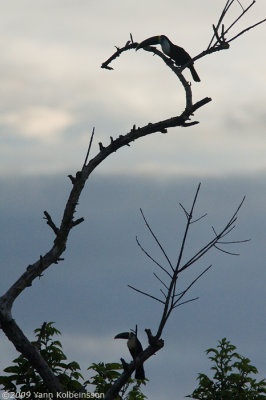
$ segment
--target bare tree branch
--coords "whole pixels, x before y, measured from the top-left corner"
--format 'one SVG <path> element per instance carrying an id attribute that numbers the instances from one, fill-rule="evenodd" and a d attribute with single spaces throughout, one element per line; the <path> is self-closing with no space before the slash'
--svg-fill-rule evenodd
<path id="1" fill-rule="evenodd" d="M 161 288 L 160 290 L 166 300 L 167 297 L 163 290 Z"/>
<path id="2" fill-rule="evenodd" d="M 207 49 L 208 50 L 210 49 L 213 41 L 216 35 L 216 32 L 218 32 L 218 30 L 227 12 L 232 4 L 233 4 L 234 0 L 228 0 L 225 5 L 223 11 L 222 11 L 217 24 L 215 27 L 214 33 L 208 46 Z M 215 46 L 214 44 L 213 48 Z"/>
<path id="3" fill-rule="evenodd" d="M 172 278 L 171 274 L 160 264 L 145 250 L 138 240 L 136 236 L 136 241 L 141 250 L 143 251 L 145 255 L 149 258 L 161 269 L 171 278 Z"/>
<path id="4" fill-rule="evenodd" d="M 180 268 L 179 272 L 181 272 L 197 261 L 203 256 L 213 247 L 218 243 L 219 243 L 220 238 L 221 238 L 228 234 L 233 229 L 231 225 L 236 221 L 237 215 L 239 211 L 242 206 L 245 199 L 245 197 L 244 197 L 237 208 L 237 209 L 229 221 L 220 233 L 216 234 L 215 237 L 204 246 L 187 262 Z"/>
<path id="5" fill-rule="evenodd" d="M 144 221 L 145 221 L 145 225 L 146 225 L 148 229 L 158 246 L 166 259 L 169 265 L 172 270 L 173 272 L 174 270 L 173 266 L 166 252 L 161 244 L 152 230 L 148 222 L 147 221 L 143 212 L 141 208 L 140 211 Z"/>
<path id="6" fill-rule="evenodd" d="M 187 243 L 189 230 L 192 224 L 202 219 L 206 214 L 193 220 L 193 216 L 201 185 L 199 184 L 193 199 L 189 213 L 182 204 L 181 207 L 185 214 L 186 218 L 186 223 L 176 264 L 174 268 L 160 242 L 154 233 L 144 215 L 142 211 L 142 213 L 145 223 L 148 228 L 150 233 L 155 240 L 159 248 L 163 253 L 168 265 L 168 270 L 170 266 L 170 272 L 168 272 L 166 268 L 153 259 L 146 250 L 143 249 L 144 253 L 154 261 L 155 265 L 167 273 L 171 279 L 170 284 L 166 285 L 158 276 L 154 271 L 153 274 L 166 290 L 166 294 L 161 288 L 160 290 L 163 295 L 163 299 L 160 299 L 150 293 L 138 289 L 130 285 L 127 285 L 135 291 L 163 304 L 164 306 L 158 329 L 155 337 L 158 339 L 161 337 L 164 327 L 169 317 L 174 309 L 179 306 L 194 301 L 199 297 L 180 302 L 181 300 L 191 288 L 211 267 L 211 265 L 204 269 L 187 287 L 187 288 L 179 293 L 177 293 L 177 286 L 178 278 L 182 272 L 194 264 L 212 248 L 214 248 L 229 255 L 236 255 L 237 253 L 225 250 L 220 247 L 224 244 L 237 244 L 246 242 L 246 240 L 221 241 L 221 239 L 230 233 L 234 228 L 238 213 L 245 199 L 245 196 L 232 216 L 222 229 L 218 232 L 212 227 L 214 237 L 198 251 L 186 262 L 182 264 L 183 256 L 186 243 Z"/>
<path id="7" fill-rule="evenodd" d="M 163 286 L 168 290 L 169 288 L 157 275 L 156 273 L 153 273 L 155 277 L 159 280 L 160 284 L 161 282 Z"/>
<path id="8" fill-rule="evenodd" d="M 228 43 L 231 42 L 243 34 L 251 29 L 252 29 L 257 26 L 265 22 L 266 20 L 266 18 L 249 27 L 243 30 L 236 35 L 230 39 L 229 38 Z"/>
<path id="9" fill-rule="evenodd" d="M 47 211 L 44 211 L 44 212 L 45 217 L 43 218 L 47 220 L 47 225 L 49 225 L 57 236 L 59 230 L 56 226 L 52 220 L 51 216 L 50 215 Z"/>
<path id="10" fill-rule="evenodd" d="M 185 304 L 189 303 L 193 301 L 195 301 L 199 299 L 199 297 L 197 297 L 187 300 L 175 305 L 173 305 L 173 309 L 174 309 Z"/>
<path id="11" fill-rule="evenodd" d="M 234 20 L 232 24 L 228 27 L 224 33 L 224 34 L 228 33 L 231 28 L 237 23 L 250 8 L 255 4 L 255 0 L 253 0 L 253 1 L 245 10 L 240 3 L 239 3 L 241 6 L 243 12 Z"/>
<path id="12" fill-rule="evenodd" d="M 189 286 L 184 290 L 174 302 L 173 305 L 175 307 L 177 306 L 179 302 L 184 296 L 188 291 L 197 281 L 198 280 L 213 266 L 211 265 L 209 266 L 191 282 Z M 182 304 L 184 304 L 183 302 Z M 179 305 L 181 305 L 180 303 Z"/>
<path id="13" fill-rule="evenodd" d="M 216 245 L 213 246 L 213 247 L 222 252 L 226 254 L 231 255 L 237 256 L 241 254 L 239 253 L 235 253 L 227 251 L 221 248 Z"/>
<path id="14" fill-rule="evenodd" d="M 130 285 L 127 286 L 132 289 L 133 289 L 133 290 L 142 294 L 155 300 L 163 304 L 165 304 L 163 303 L 165 302 L 160 299 L 154 296 L 153 296 L 146 292 L 140 290 Z"/>
<path id="15" fill-rule="evenodd" d="M 86 166 L 90 152 L 92 144 L 95 131 L 95 127 L 93 127 L 92 133 L 90 139 L 88 150 L 84 161 L 83 168 Z"/>
<path id="16" fill-rule="evenodd" d="M 192 218 L 193 218 L 193 214 L 195 206 L 199 192 L 201 184 L 199 184 L 196 191 L 192 205 L 191 209 L 187 216 L 187 222 L 184 233 L 181 245 L 181 249 L 180 249 L 175 271 L 176 271 L 176 276 L 178 273 L 180 265 L 183 255 L 185 245 L 187 238 L 188 233 Z"/>

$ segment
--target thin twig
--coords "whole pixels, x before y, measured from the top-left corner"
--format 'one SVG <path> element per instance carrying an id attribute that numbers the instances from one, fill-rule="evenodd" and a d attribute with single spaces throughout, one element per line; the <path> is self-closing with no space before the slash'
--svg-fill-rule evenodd
<path id="1" fill-rule="evenodd" d="M 137 236 L 136 238 L 136 241 L 141 250 L 143 251 L 145 255 L 149 258 L 161 269 L 172 279 L 172 277 L 170 273 L 160 264 L 145 250 L 138 240 Z"/>
<path id="2" fill-rule="evenodd" d="M 219 239 L 227 235 L 234 227 L 230 226 L 236 221 L 237 217 L 237 214 L 242 206 L 245 199 L 245 195 L 237 208 L 235 212 L 227 224 L 224 228 L 220 233 L 215 235 L 215 238 L 214 238 L 210 241 L 195 254 L 189 261 L 184 264 L 182 268 L 180 268 L 179 272 L 181 272 L 188 268 L 189 266 L 193 264 L 197 261 L 213 247 L 219 242 Z"/>
<path id="3" fill-rule="evenodd" d="M 220 248 L 216 245 L 214 245 L 214 249 L 215 248 L 220 251 L 226 254 L 237 256 L 241 255 L 238 253 L 236 253 L 230 252 Z"/>
<path id="4" fill-rule="evenodd" d="M 95 129 L 95 127 L 93 127 L 92 134 L 91 133 L 90 141 L 87 153 L 85 159 L 83 166 L 83 168 L 86 166 L 87 162 L 90 152 L 93 140 Z"/>
<path id="5" fill-rule="evenodd" d="M 229 229 L 225 232 L 219 236 L 220 239 L 224 237 L 229 235 L 236 227 L 236 225 L 234 225 L 229 228 L 231 229 Z M 236 222 L 237 218 L 236 217 L 234 221 L 232 221 L 232 223 Z"/>
<path id="6" fill-rule="evenodd" d="M 227 41 L 227 43 L 230 43 L 231 42 L 244 33 L 251 29 L 252 29 L 257 26 L 265 22 L 266 20 L 266 18 L 253 25 L 243 30 L 232 38 Z"/>
<path id="7" fill-rule="evenodd" d="M 178 297 L 179 296 L 185 292 L 185 290 L 183 291 L 178 293 L 174 295 L 174 297 Z"/>
<path id="8" fill-rule="evenodd" d="M 169 287 L 160 279 L 156 273 L 153 273 L 154 275 L 166 289 L 169 290 Z"/>
<path id="9" fill-rule="evenodd" d="M 221 24 L 223 19 L 230 7 L 234 1 L 234 0 L 231 1 L 231 4 L 230 1 L 231 0 L 228 0 L 225 5 L 223 10 L 219 18 L 217 25 L 215 26 L 216 32 L 219 28 L 220 24 Z M 208 51 L 210 49 L 214 38 L 215 38 L 215 31 L 207 48 Z"/>
<path id="10" fill-rule="evenodd" d="M 207 216 L 207 213 L 204 214 L 196 219 L 192 221 L 190 221 L 191 224 L 195 223 L 199 221 Z"/>
<path id="11" fill-rule="evenodd" d="M 219 244 L 236 244 L 249 242 L 252 240 L 250 239 L 246 239 L 244 240 L 227 241 L 220 241 L 219 239 Z"/>
<path id="12" fill-rule="evenodd" d="M 180 206 L 184 212 L 187 219 L 188 219 L 189 215 L 189 214 L 186 210 L 184 206 L 180 203 L 179 204 Z"/>
<path id="13" fill-rule="evenodd" d="M 231 25 L 226 29 L 224 33 L 225 33 L 225 34 L 229 32 L 229 31 L 243 16 L 255 3 L 255 0 L 253 0 L 253 2 L 245 9 L 242 7 L 243 12 L 239 15 L 239 17 L 235 19 Z"/>
<path id="14" fill-rule="evenodd" d="M 255 3 L 255 0 L 253 0 L 251 4 L 245 9 L 242 5 L 239 0 L 237 0 L 238 4 L 240 5 L 242 9 L 242 13 L 236 18 L 228 28 L 224 29 L 224 25 L 222 25 L 222 29 L 220 37 L 218 31 L 223 19 L 231 6 L 233 4 L 234 0 L 230 2 L 228 0 L 223 10 L 216 26 L 214 24 L 213 27 L 214 33 L 210 42 L 207 48 L 207 50 L 211 49 L 211 46 L 214 38 L 216 37 L 216 43 L 214 43 L 213 47 L 216 47 L 219 42 L 221 46 L 221 44 L 224 43 L 230 44 L 228 43 L 234 40 L 245 32 L 266 21 L 265 20 L 265 19 L 245 29 L 236 35 L 232 38 L 228 40 L 225 39 L 225 34 L 227 34 L 231 29 L 249 10 Z"/>
<path id="15" fill-rule="evenodd" d="M 51 227 L 51 228 L 54 232 L 57 235 L 59 231 L 59 229 L 55 224 L 52 219 L 50 215 L 47 211 L 44 211 L 44 213 L 45 217 L 43 217 L 46 221 L 47 225 Z"/>
<path id="16" fill-rule="evenodd" d="M 142 294 L 155 300 L 156 300 L 161 303 L 164 304 L 164 303 L 165 302 L 160 299 L 154 296 L 153 296 L 146 292 L 140 290 L 130 285 L 126 285 L 130 288 L 136 291 L 137 292 Z"/>
<path id="17" fill-rule="evenodd" d="M 113 70 L 113 68 L 108 65 L 115 59 L 120 56 L 123 52 L 131 49 L 135 49 L 137 47 L 138 43 L 134 42 L 132 43 L 128 43 L 122 48 L 115 47 L 117 48 L 116 52 L 104 62 L 102 63 L 101 68 L 104 68 L 109 70 Z"/>
<path id="18" fill-rule="evenodd" d="M 195 297 L 197 298 L 193 298 L 182 302 L 172 307 L 175 308 L 176 308 L 180 306 L 188 303 L 199 299 L 199 297 Z"/>
<path id="19" fill-rule="evenodd" d="M 190 284 L 181 294 L 175 301 L 173 304 L 174 308 L 175 307 L 193 285 L 212 267 L 212 265 L 210 265 L 198 275 Z"/>
<path id="20" fill-rule="evenodd" d="M 179 252 L 178 260 L 176 265 L 175 272 L 175 276 L 177 276 L 179 268 L 182 258 L 186 241 L 189 229 L 193 214 L 194 209 L 197 199 L 201 184 L 200 182 L 197 188 L 196 193 L 193 200 L 192 206 L 190 211 L 187 215 L 187 222 L 185 230 L 182 241 L 181 248 Z"/>
<path id="21" fill-rule="evenodd" d="M 244 12 L 244 8 L 239 0 L 237 0 L 237 1 Z M 254 1 L 255 3 L 255 0 Z"/>
<path id="22" fill-rule="evenodd" d="M 236 225 L 234 225 L 229 228 L 231 229 L 227 229 L 226 232 L 222 233 L 224 234 L 219 234 L 219 241 L 220 243 L 220 239 L 226 236 L 228 236 L 228 234 L 229 234 L 235 229 Z M 212 229 L 215 234 L 216 238 L 218 235 L 216 232 L 214 227 L 212 225 Z M 237 218 L 236 216 L 235 218 L 232 222 L 232 223 L 236 222 Z"/>
<path id="23" fill-rule="evenodd" d="M 174 270 L 173 266 L 172 264 L 164 249 L 154 233 L 151 228 L 141 208 L 140 207 L 140 211 L 144 221 L 145 221 L 145 223 L 152 236 L 165 257 L 169 265 L 173 272 Z"/>

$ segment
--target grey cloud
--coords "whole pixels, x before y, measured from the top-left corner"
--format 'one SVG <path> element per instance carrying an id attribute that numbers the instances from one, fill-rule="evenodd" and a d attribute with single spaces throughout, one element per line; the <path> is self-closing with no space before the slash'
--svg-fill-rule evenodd
<path id="1" fill-rule="evenodd" d="M 138 324 L 142 340 L 146 341 L 143 330 L 148 327 L 155 330 L 161 306 L 129 290 L 127 283 L 159 295 L 158 283 L 151 275 L 155 268 L 139 250 L 135 242 L 136 234 L 145 247 L 159 260 L 164 260 L 146 231 L 138 209 L 143 208 L 146 216 L 172 259 L 176 259 L 185 218 L 177 202 L 189 207 L 197 185 L 198 179 L 181 177 L 160 181 L 130 177 L 97 175 L 91 178 L 82 196 L 77 215 L 85 217 L 85 222 L 74 230 L 71 234 L 64 262 L 52 267 L 21 296 L 15 307 L 15 318 L 29 334 L 45 320 L 54 320 L 61 331 L 75 340 L 75 336 L 102 337 L 105 344 L 110 337 L 110 349 L 114 346 L 113 337 L 117 332 L 131 328 Z M 172 317 L 164 334 L 166 348 L 146 365 L 151 381 L 147 388 L 149 394 L 160 393 L 158 384 L 168 386 L 169 396 L 178 395 L 181 399 L 195 387 L 196 374 L 206 365 L 202 353 L 208 347 L 212 346 L 225 335 L 247 355 L 263 373 L 263 361 L 260 349 L 264 333 L 264 288 L 263 284 L 265 252 L 264 240 L 265 228 L 265 175 L 257 176 L 213 179 L 204 178 L 197 208 L 197 215 L 208 212 L 207 218 L 193 227 L 186 251 L 186 258 L 210 236 L 212 224 L 218 229 L 226 218 L 230 217 L 244 194 L 248 196 L 239 217 L 233 239 L 252 238 L 250 243 L 232 248 L 242 254 L 238 257 L 231 257 L 218 253 L 211 253 L 204 262 L 195 267 L 181 283 L 180 290 L 207 265 L 213 262 L 213 268 L 192 290 L 191 297 L 200 296 L 199 301 L 180 308 Z M 3 263 L 1 285 L 1 293 L 22 273 L 27 265 L 35 260 L 49 248 L 53 239 L 53 234 L 42 220 L 42 210 L 47 209 L 58 224 L 61 217 L 63 205 L 70 187 L 69 180 L 59 177 L 24 178 L 9 180 L 1 179 L 1 251 Z M 84 369 L 88 362 L 105 360 L 105 351 L 99 351 L 98 358 L 92 360 L 88 349 L 80 360 Z M 165 369 L 169 362 L 172 367 L 171 373 L 158 381 L 159 372 Z M 77 343 L 77 352 L 70 348 L 72 358 L 77 358 L 83 350 Z M 118 361 L 121 355 L 121 348 L 116 346 L 114 350 Z M 0 359 L 3 367 L 11 360 Z"/>

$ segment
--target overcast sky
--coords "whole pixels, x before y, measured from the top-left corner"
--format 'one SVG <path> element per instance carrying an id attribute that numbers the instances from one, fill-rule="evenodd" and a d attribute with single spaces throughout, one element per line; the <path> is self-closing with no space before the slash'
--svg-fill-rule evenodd
<path id="1" fill-rule="evenodd" d="M 230 248 L 241 255 L 233 257 L 213 252 L 185 277 L 180 289 L 201 270 L 211 263 L 213 267 L 192 290 L 191 297 L 200 296 L 199 300 L 178 309 L 164 332 L 165 348 L 144 365 L 150 381 L 143 391 L 153 400 L 169 398 L 181 400 L 195 388 L 197 372 L 208 372 L 209 366 L 203 351 L 225 336 L 258 367 L 261 377 L 265 376 L 265 308 L 266 142 L 265 137 L 266 115 L 265 111 L 266 89 L 265 24 L 233 41 L 230 49 L 201 59 L 195 64 L 201 83 L 192 82 L 194 102 L 208 96 L 213 101 L 200 109 L 193 118 L 201 123 L 190 128 L 171 128 L 166 135 L 156 134 L 142 139 L 114 154 L 101 165 L 88 182 L 80 201 L 78 215 L 86 218 L 71 234 L 64 263 L 54 266 L 16 301 L 13 315 L 28 336 L 44 321 L 56 321 L 56 327 L 63 332 L 64 349 L 69 358 L 79 361 L 85 374 L 89 363 L 103 361 L 118 361 L 122 355 L 129 360 L 125 342 L 112 340 L 115 335 L 138 325 L 141 339 L 146 345 L 145 328 L 156 330 L 161 310 L 160 305 L 131 291 L 126 284 L 159 293 L 158 282 L 152 277 L 155 269 L 137 248 L 135 236 L 139 236 L 150 250 L 161 257 L 145 230 L 139 211 L 141 206 L 164 244 L 172 260 L 176 259 L 185 218 L 177 203 L 190 206 L 198 183 L 202 182 L 197 210 L 200 215 L 207 212 L 207 217 L 193 228 L 187 250 L 187 258 L 211 236 L 213 224 L 218 230 L 230 217 L 245 194 L 247 196 L 231 239 L 251 238 L 251 242 Z M 134 124 L 140 126 L 180 114 L 184 105 L 183 88 L 157 57 L 143 51 L 125 53 L 113 63 L 114 71 L 100 69 L 100 64 L 112 55 L 116 46 L 124 46 L 131 32 L 136 42 L 158 34 L 165 34 L 175 43 L 183 47 L 193 56 L 206 49 L 212 34 L 211 25 L 216 22 L 225 2 L 221 0 L 187 0 L 181 4 L 176 1 L 67 1 L 19 1 L 7 2 L 0 0 L 0 46 L 1 50 L 0 75 L 0 174 L 1 294 L 5 291 L 24 270 L 51 247 L 54 236 L 42 219 L 42 212 L 47 209 L 59 224 L 71 185 L 66 175 L 74 174 L 82 165 L 93 126 L 97 132 L 91 155 L 98 153 L 98 142 L 109 143 L 109 137 L 127 133 Z M 258 0 L 231 35 L 264 18 L 266 14 L 265 0 Z M 17 354 L 2 334 L 0 346 L 2 370 Z M 226 21 L 227 26 L 242 11 L 237 1 Z"/>

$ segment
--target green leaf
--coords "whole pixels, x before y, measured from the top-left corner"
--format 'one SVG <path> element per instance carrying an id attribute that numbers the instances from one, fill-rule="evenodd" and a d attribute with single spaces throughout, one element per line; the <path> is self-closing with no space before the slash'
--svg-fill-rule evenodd
<path id="1" fill-rule="evenodd" d="M 256 367 L 250 364 L 250 360 L 247 358 L 242 356 L 235 352 L 236 347 L 229 342 L 225 337 L 218 344 L 217 349 L 209 348 L 211 349 L 206 350 L 206 354 L 216 354 L 208 357 L 213 363 L 211 370 L 215 372 L 212 379 L 204 374 L 198 374 L 198 386 L 191 395 L 185 396 L 193 399 L 210 400 L 220 399 L 227 400 L 266 400 L 264 393 L 266 393 L 266 385 L 265 381 L 256 382 L 256 380 L 249 374 L 257 374 L 258 372 Z"/>

